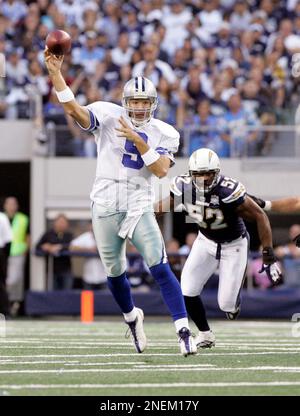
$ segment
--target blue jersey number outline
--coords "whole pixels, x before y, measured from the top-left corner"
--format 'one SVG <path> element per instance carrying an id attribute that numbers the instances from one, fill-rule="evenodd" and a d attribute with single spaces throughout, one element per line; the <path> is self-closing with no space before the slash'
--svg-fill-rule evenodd
<path id="1" fill-rule="evenodd" d="M 125 149 L 127 153 L 124 154 L 122 158 L 122 163 L 125 167 L 134 169 L 139 170 L 144 166 L 144 163 L 138 150 L 133 142 L 127 139 L 126 138 L 125 145 Z M 148 141 L 148 137 L 145 133 L 141 132 L 137 132 L 140 136 L 145 142 L 146 144 Z M 136 156 L 136 158 L 132 157 Z"/>

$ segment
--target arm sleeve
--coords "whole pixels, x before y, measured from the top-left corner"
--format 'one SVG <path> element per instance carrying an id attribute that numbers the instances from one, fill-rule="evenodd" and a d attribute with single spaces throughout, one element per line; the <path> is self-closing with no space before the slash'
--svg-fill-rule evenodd
<path id="1" fill-rule="evenodd" d="M 229 204 L 235 208 L 242 204 L 245 200 L 246 196 L 246 190 L 243 184 L 239 182 L 237 182 L 235 188 L 232 190 L 228 190 L 224 196 L 222 198 L 222 202 L 227 205 L 229 205 Z"/>
<path id="2" fill-rule="evenodd" d="M 172 167 L 175 163 L 174 153 L 177 153 L 179 146 L 180 135 L 178 131 L 174 128 L 172 126 L 168 125 L 166 123 L 161 126 L 160 125 L 162 135 L 160 141 L 159 146 L 155 149 L 159 154 L 167 156 L 171 161 L 171 165 Z"/>
<path id="3" fill-rule="evenodd" d="M 90 124 L 88 128 L 84 128 L 84 127 L 80 125 L 80 123 L 76 121 L 77 125 L 83 130 L 88 132 L 92 132 L 98 128 L 100 124 L 94 113 L 93 114 L 92 110 L 88 109 L 89 114 L 90 118 Z"/>
<path id="4" fill-rule="evenodd" d="M 95 130 L 101 125 L 105 116 L 114 111 L 114 107 L 118 107 L 117 106 L 111 103 L 104 102 L 100 101 L 97 101 L 86 106 L 85 108 L 87 108 L 89 112 L 90 118 L 90 126 L 87 128 L 83 128 L 78 122 L 77 124 L 85 131 L 93 132 Z"/>

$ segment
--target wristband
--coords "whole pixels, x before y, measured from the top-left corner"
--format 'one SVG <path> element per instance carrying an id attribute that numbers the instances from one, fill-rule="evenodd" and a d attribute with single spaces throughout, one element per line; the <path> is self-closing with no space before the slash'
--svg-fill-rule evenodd
<path id="1" fill-rule="evenodd" d="M 272 208 L 272 202 L 270 201 L 265 201 L 265 207 L 263 208 L 265 212 L 266 211 L 270 211 Z"/>
<path id="2" fill-rule="evenodd" d="M 262 253 L 263 259 L 263 263 L 266 265 L 272 264 L 276 262 L 276 260 L 273 249 L 272 247 L 264 247 Z"/>
<path id="3" fill-rule="evenodd" d="M 142 155 L 141 156 L 146 166 L 148 166 L 156 162 L 160 157 L 159 153 L 154 150 L 155 149 L 150 148 L 147 152 Z"/>
<path id="4" fill-rule="evenodd" d="M 68 87 L 63 90 L 58 92 L 59 91 L 55 91 L 59 102 L 62 103 L 66 103 L 71 101 L 75 99 L 74 95 L 70 88 Z"/>

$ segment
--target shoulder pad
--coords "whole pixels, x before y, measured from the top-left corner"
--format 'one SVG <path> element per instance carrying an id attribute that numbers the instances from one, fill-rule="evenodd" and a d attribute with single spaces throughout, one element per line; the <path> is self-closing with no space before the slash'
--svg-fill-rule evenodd
<path id="1" fill-rule="evenodd" d="M 222 202 L 227 204 L 232 203 L 236 201 L 241 198 L 244 198 L 246 194 L 246 190 L 244 186 L 241 182 L 237 182 L 236 186 L 235 187 L 231 193 L 227 196 L 223 198 L 222 197 Z"/>
<path id="2" fill-rule="evenodd" d="M 178 140 L 180 137 L 180 135 L 178 131 L 172 126 L 162 121 L 157 119 L 153 119 L 153 125 L 155 125 L 163 136 L 168 137 L 166 138 L 174 139 Z"/>
<path id="3" fill-rule="evenodd" d="M 179 175 L 181 176 L 177 176 L 172 179 L 170 185 L 170 190 L 173 194 L 177 196 L 181 196 L 183 194 L 184 190 L 184 186 L 185 184 L 188 185 L 191 183 L 191 177 L 188 175 Z"/>

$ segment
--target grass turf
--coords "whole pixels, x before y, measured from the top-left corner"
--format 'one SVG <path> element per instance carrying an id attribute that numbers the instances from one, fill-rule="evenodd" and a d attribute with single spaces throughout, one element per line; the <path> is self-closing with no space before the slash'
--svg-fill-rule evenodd
<path id="1" fill-rule="evenodd" d="M 124 337 L 126 328 L 120 319 L 102 319 L 90 324 L 83 324 L 74 319 L 69 321 L 53 320 L 33 320 L 7 321 L 6 337 L 0 337 L 0 395 L 44 396 L 55 395 L 139 396 L 144 395 L 174 396 L 243 395 L 300 395 L 300 347 L 299 338 L 292 336 L 292 322 L 260 321 L 220 321 L 212 322 L 212 327 L 217 337 L 216 348 L 200 350 L 196 356 L 182 357 L 179 352 L 173 324 L 165 319 L 145 318 L 145 329 L 148 339 L 148 347 L 143 354 L 136 354 L 130 341 Z"/>

